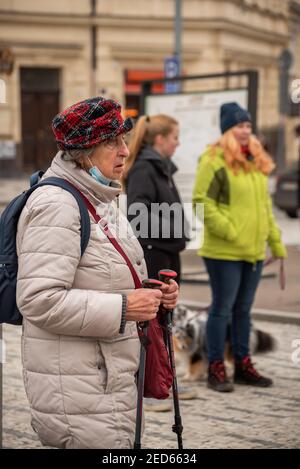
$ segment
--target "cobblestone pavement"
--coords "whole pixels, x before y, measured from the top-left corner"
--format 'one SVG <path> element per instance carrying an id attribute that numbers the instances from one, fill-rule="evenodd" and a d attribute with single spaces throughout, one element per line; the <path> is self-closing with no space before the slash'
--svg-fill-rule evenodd
<path id="1" fill-rule="evenodd" d="M 293 351 L 292 344 L 293 340 L 300 339 L 300 326 L 259 321 L 256 326 L 273 334 L 278 343 L 277 350 L 269 354 L 253 357 L 259 363 L 259 370 L 273 377 L 275 381 L 274 388 L 264 389 L 236 386 L 234 393 L 226 394 L 217 393 L 206 388 L 205 381 L 192 385 L 198 392 L 197 400 L 181 401 L 181 411 L 184 428 L 183 439 L 185 448 L 300 448 L 300 364 L 293 364 L 291 356 Z M 29 409 L 22 382 L 20 355 L 20 342 L 21 328 L 5 325 L 3 336 L 6 342 L 6 363 L 3 367 L 3 448 L 42 448 L 30 425 Z M 176 435 L 171 431 L 173 420 L 173 412 L 162 413 L 146 412 L 146 430 L 142 442 L 144 448 L 177 449 Z"/>

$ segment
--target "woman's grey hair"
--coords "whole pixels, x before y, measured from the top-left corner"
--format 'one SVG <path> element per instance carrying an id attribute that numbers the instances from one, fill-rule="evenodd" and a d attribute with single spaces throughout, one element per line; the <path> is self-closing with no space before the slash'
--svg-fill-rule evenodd
<path id="1" fill-rule="evenodd" d="M 68 150 L 64 151 L 62 157 L 65 161 L 72 161 L 76 163 L 76 165 L 82 167 L 80 160 L 91 156 L 95 148 L 96 147 L 92 147 L 90 148 L 84 149 L 80 149 Z"/>

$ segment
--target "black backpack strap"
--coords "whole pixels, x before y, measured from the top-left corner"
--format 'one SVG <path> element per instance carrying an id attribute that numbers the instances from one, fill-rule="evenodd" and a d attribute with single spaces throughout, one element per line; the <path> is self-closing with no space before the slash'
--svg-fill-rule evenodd
<path id="1" fill-rule="evenodd" d="M 55 177 L 50 177 L 44 179 L 29 190 L 33 189 L 32 192 L 38 187 L 49 185 L 60 187 L 73 195 L 77 202 L 79 207 L 81 220 L 81 256 L 82 256 L 86 248 L 89 241 L 90 235 L 90 219 L 88 211 L 84 202 L 83 201 L 79 191 L 72 185 L 65 180 L 61 178 Z"/>

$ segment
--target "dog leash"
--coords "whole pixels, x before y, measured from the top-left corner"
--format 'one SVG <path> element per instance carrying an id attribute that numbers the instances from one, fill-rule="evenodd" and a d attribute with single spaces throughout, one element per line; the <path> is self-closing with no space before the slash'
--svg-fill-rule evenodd
<path id="1" fill-rule="evenodd" d="M 285 289 L 286 285 L 286 281 L 285 268 L 284 259 L 282 258 L 275 258 L 271 256 L 263 262 L 263 267 L 266 267 L 275 262 L 278 260 L 280 261 L 279 268 L 279 281 L 280 289 L 283 290 Z"/>

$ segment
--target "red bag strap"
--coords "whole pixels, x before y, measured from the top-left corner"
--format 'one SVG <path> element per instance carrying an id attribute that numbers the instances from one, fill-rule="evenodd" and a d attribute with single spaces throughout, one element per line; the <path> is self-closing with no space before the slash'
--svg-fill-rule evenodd
<path id="1" fill-rule="evenodd" d="M 77 187 L 70 183 L 69 184 L 76 188 L 79 193 L 89 212 L 90 212 L 96 223 L 100 225 L 104 233 L 115 248 L 124 259 L 125 260 L 130 271 L 132 275 L 136 289 L 141 288 L 142 286 L 141 282 L 130 260 L 114 236 L 113 236 L 108 227 L 107 222 L 98 215 L 94 207 L 88 199 Z"/>

